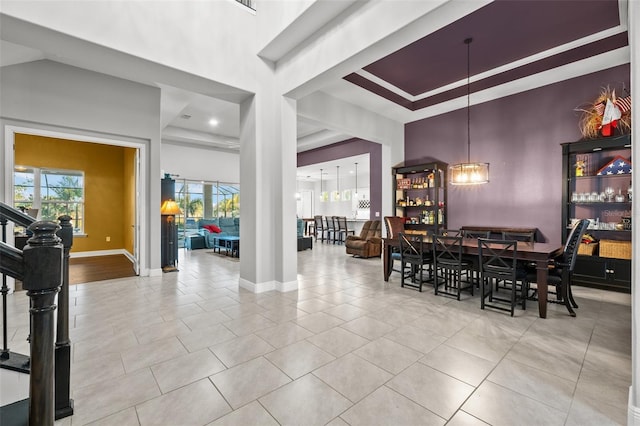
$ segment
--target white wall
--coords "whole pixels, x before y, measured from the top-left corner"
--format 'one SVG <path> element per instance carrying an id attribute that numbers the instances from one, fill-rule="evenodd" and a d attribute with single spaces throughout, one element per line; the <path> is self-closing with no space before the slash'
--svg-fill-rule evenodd
<path id="1" fill-rule="evenodd" d="M 251 61 L 257 61 L 257 23 L 255 14 L 231 1 L 82 1 L 66 1 L 2 0 L 2 13 L 83 40 L 119 51 L 179 70 L 184 70 L 196 76 L 200 76 L 236 87 L 255 89 L 255 78 Z M 82 61 L 78 51 L 68 51 L 59 59 L 70 58 L 76 61 Z"/>
<path id="2" fill-rule="evenodd" d="M 143 274 L 149 270 L 160 270 L 160 234 L 154 231 L 160 228 L 160 187 L 159 183 L 160 169 L 160 93 L 159 89 L 49 61 L 45 60 L 3 67 L 0 76 L 0 118 L 3 131 L 10 125 L 31 128 L 37 131 L 51 131 L 109 140 L 139 143 L 145 146 L 146 155 L 144 159 L 145 173 L 142 177 L 142 209 L 146 209 L 142 218 L 141 265 Z M 2 138 L 0 145 L 2 154 L 9 152 L 0 165 L 4 181 L 0 200 L 12 204 L 11 186 L 13 170 L 13 161 L 11 147 L 6 145 L 6 138 Z"/>
<path id="3" fill-rule="evenodd" d="M 214 181 L 218 181 L 230 183 L 240 183 L 240 177 L 239 153 L 228 152 L 211 149 L 180 145 L 164 142 L 162 143 L 161 164 L 161 174 L 167 173 L 179 175 L 180 179 Z"/>

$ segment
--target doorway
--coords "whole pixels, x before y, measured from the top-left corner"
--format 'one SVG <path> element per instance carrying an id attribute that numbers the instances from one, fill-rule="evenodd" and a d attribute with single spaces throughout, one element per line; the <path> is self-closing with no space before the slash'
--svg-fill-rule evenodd
<path id="1" fill-rule="evenodd" d="M 57 131 L 9 126 L 5 126 L 5 159 L 5 190 L 7 204 L 15 205 L 17 196 L 14 175 L 15 166 L 46 167 L 67 170 L 83 170 L 85 186 L 80 199 L 84 207 L 81 219 L 84 226 L 74 229 L 74 243 L 71 253 L 71 257 L 81 257 L 123 254 L 131 261 L 136 274 L 140 274 L 143 248 L 140 244 L 144 230 L 140 228 L 140 219 L 143 215 L 144 204 L 139 201 L 144 198 L 145 188 L 140 184 L 144 171 L 139 158 L 144 158 L 145 144 L 141 142 L 108 139 Z M 13 229 L 9 228 L 9 238 L 13 237 Z M 37 219 L 43 219 L 41 214 Z"/>

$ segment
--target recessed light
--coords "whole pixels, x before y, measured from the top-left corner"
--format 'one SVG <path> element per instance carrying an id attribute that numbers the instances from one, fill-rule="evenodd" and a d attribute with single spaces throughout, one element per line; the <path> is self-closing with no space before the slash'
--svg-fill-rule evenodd
<path id="1" fill-rule="evenodd" d="M 187 114 L 183 114 L 182 116 L 181 114 L 181 118 L 187 120 L 191 118 L 191 115 Z"/>
<path id="2" fill-rule="evenodd" d="M 217 119 L 210 119 L 209 122 L 210 125 L 215 127 L 215 125 L 216 127 L 219 123 Z"/>

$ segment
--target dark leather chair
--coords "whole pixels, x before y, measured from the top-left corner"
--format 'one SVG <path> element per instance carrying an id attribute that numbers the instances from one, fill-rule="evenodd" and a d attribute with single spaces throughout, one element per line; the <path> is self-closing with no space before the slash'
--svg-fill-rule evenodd
<path id="1" fill-rule="evenodd" d="M 382 252 L 381 225 L 380 220 L 366 221 L 359 236 L 351 235 L 347 236 L 345 241 L 346 253 L 359 257 L 367 258 L 374 257 L 380 257 Z"/>
<path id="2" fill-rule="evenodd" d="M 585 232 L 589 224 L 589 219 L 582 219 L 572 229 L 565 244 L 562 255 L 551 263 L 549 267 L 548 278 L 548 285 L 556 287 L 557 301 L 547 300 L 552 303 L 556 302 L 564 304 L 569 312 L 570 316 L 575 317 L 576 314 L 573 308 L 579 308 L 573 297 L 571 289 L 571 281 L 577 257 L 579 245 Z M 535 273 L 532 272 L 527 275 L 528 282 L 535 283 L 537 278 Z"/>

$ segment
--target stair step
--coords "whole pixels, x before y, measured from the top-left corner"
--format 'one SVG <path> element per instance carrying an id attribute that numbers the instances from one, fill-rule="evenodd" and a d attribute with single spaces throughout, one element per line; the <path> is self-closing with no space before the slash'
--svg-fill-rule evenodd
<path id="1" fill-rule="evenodd" d="M 2 368 L 22 373 L 29 374 L 30 372 L 30 360 L 29 356 L 13 352 L 9 352 L 9 357 L 0 359 L 0 368 Z"/>
<path id="2" fill-rule="evenodd" d="M 29 398 L 21 400 L 5 406 L 0 407 L 0 424 L 3 426 L 27 426 L 29 423 Z"/>

